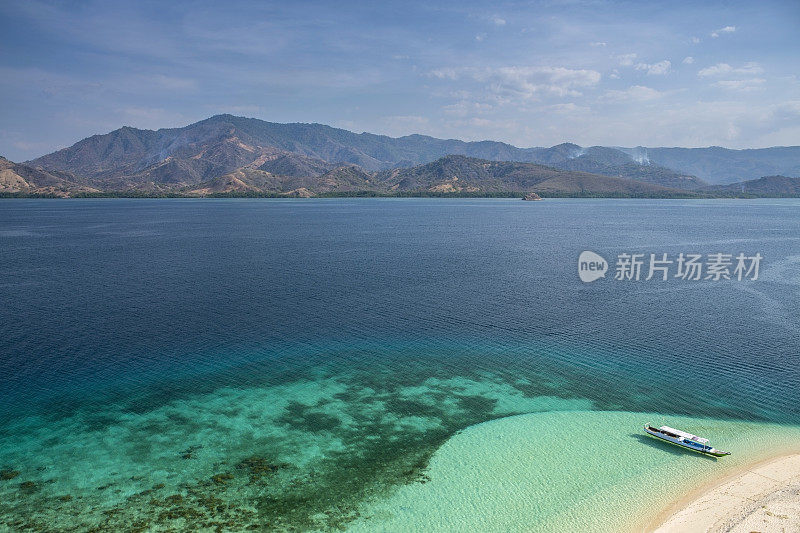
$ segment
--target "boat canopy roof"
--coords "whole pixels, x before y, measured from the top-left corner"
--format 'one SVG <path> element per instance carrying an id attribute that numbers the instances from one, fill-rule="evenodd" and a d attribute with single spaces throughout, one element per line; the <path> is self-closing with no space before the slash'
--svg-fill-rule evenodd
<path id="1" fill-rule="evenodd" d="M 680 436 L 697 442 L 705 444 L 709 442 L 709 439 L 704 438 L 676 429 L 666 426 L 661 426 L 661 430 L 676 434 Z"/>

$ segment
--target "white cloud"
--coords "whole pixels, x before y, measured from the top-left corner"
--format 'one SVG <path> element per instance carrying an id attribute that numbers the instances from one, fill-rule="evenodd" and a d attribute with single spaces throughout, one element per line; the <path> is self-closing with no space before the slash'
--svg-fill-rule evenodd
<path id="1" fill-rule="evenodd" d="M 475 36 L 475 40 L 479 42 L 483 42 L 487 35 L 486 33 L 480 33 Z"/>
<path id="2" fill-rule="evenodd" d="M 426 117 L 415 115 L 397 115 L 393 116 L 382 117 L 384 121 L 393 125 L 423 126 L 429 124 L 429 119 Z"/>
<path id="3" fill-rule="evenodd" d="M 551 105 L 546 107 L 545 109 L 554 113 L 562 115 L 569 115 L 577 113 L 582 113 L 588 111 L 587 107 L 577 105 L 571 102 L 569 103 L 563 103 Z"/>
<path id="4" fill-rule="evenodd" d="M 618 55 L 617 58 L 621 66 L 629 66 L 633 65 L 635 58 L 636 60 L 637 54 L 635 53 L 631 53 L 627 54 Z"/>
<path id="5" fill-rule="evenodd" d="M 697 44 L 701 42 L 700 38 L 693 36 L 691 39 L 691 40 L 693 44 Z"/>
<path id="6" fill-rule="evenodd" d="M 599 42 L 591 42 L 590 45 L 592 47 L 606 47 L 607 45 L 607 43 L 605 42 L 601 42 L 597 41 Z"/>
<path id="7" fill-rule="evenodd" d="M 498 16 L 494 16 L 492 19 L 492 23 L 498 26 L 503 26 L 506 24 L 506 20 Z"/>
<path id="8" fill-rule="evenodd" d="M 712 38 L 717 38 L 721 35 L 719 34 L 728 33 L 732 33 L 736 31 L 736 27 L 734 26 L 726 26 L 724 27 L 714 31 L 710 34 Z"/>
<path id="9" fill-rule="evenodd" d="M 463 117 L 473 114 L 482 114 L 491 110 L 493 106 L 489 104 L 478 102 L 463 100 L 453 104 L 442 107 L 442 111 L 446 114 L 454 116 Z"/>
<path id="10" fill-rule="evenodd" d="M 578 89 L 598 85 L 602 74 L 593 70 L 557 67 L 509 66 L 492 68 L 445 68 L 432 71 L 431 75 L 440 79 L 456 80 L 466 78 L 485 84 L 486 88 L 498 102 L 504 103 L 510 99 L 521 99 L 526 100 L 545 95 L 558 97 L 573 96 L 582 96 Z"/>
<path id="11" fill-rule="evenodd" d="M 508 121 L 501 121 L 493 120 L 482 118 L 472 117 L 474 118 L 470 118 L 468 122 L 470 125 L 482 127 L 495 127 L 499 124 L 506 124 Z"/>
<path id="12" fill-rule="evenodd" d="M 559 67 L 502 67 L 494 70 L 490 76 L 500 83 L 501 88 L 518 94 L 526 98 L 530 98 L 540 93 L 544 93 L 557 96 L 581 96 L 576 89 L 596 85 L 601 79 L 600 73 L 594 70 L 574 69 Z"/>
<path id="13" fill-rule="evenodd" d="M 787 102 L 781 105 L 776 105 L 730 101 L 699 101 L 688 105 L 684 101 L 671 106 L 659 106 L 660 113 L 654 115 L 645 113 L 621 114 L 616 118 L 606 116 L 592 124 L 582 124 L 583 130 L 590 134 L 596 131 L 602 136 L 603 131 L 612 127 L 622 146 L 627 137 L 638 144 L 654 146 L 664 145 L 685 146 L 704 146 L 715 145 L 739 148 L 780 144 L 791 138 L 790 133 L 797 130 L 800 106 Z"/>
<path id="14" fill-rule="evenodd" d="M 698 71 L 698 76 L 703 77 L 707 77 L 730 73 L 734 69 L 729 64 L 723 63 L 718 63 L 710 67 L 704 68 Z"/>
<path id="15" fill-rule="evenodd" d="M 646 71 L 648 75 L 665 75 L 670 72 L 671 66 L 671 62 L 668 60 L 664 60 L 659 62 L 651 64 L 644 63 L 640 63 L 636 64 L 635 69 L 638 70 L 642 70 Z"/>
<path id="16" fill-rule="evenodd" d="M 718 63 L 712 66 L 702 69 L 698 71 L 698 76 L 703 77 L 710 77 L 730 74 L 751 75 L 763 73 L 763 68 L 758 63 L 752 62 L 748 62 L 741 67 L 735 68 L 726 63 Z"/>
<path id="17" fill-rule="evenodd" d="M 751 79 L 733 80 L 723 80 L 715 82 L 713 85 L 720 88 L 744 92 L 761 91 L 766 80 L 762 78 L 749 78 Z"/>
<path id="18" fill-rule="evenodd" d="M 609 78 L 614 79 L 620 79 L 619 71 L 617 69 L 613 69 L 611 75 L 610 73 Z"/>
<path id="19" fill-rule="evenodd" d="M 610 90 L 605 93 L 602 98 L 603 100 L 615 102 L 634 101 L 642 101 L 653 100 L 662 97 L 664 93 L 649 87 L 638 85 L 634 85 L 625 90 Z"/>
<path id="20" fill-rule="evenodd" d="M 431 75 L 439 79 L 448 79 L 453 80 L 457 79 L 460 75 L 460 69 L 453 68 L 449 67 L 442 68 L 436 69 L 430 72 Z"/>
<path id="21" fill-rule="evenodd" d="M 693 64 L 695 61 L 693 57 L 692 56 L 688 56 L 684 58 L 682 62 L 684 64 Z"/>

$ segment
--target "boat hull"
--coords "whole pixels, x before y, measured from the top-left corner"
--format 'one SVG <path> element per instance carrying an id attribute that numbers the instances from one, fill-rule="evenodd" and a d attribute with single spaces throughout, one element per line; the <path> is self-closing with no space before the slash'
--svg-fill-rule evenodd
<path id="1" fill-rule="evenodd" d="M 644 428 L 645 432 L 651 436 L 663 441 L 667 442 L 688 450 L 705 455 L 715 457 L 722 457 L 730 454 L 730 452 L 721 451 L 709 446 L 704 446 L 697 443 L 687 443 L 685 439 L 679 438 L 673 438 L 660 432 L 657 428 L 653 428 L 652 426 L 646 425 Z"/>

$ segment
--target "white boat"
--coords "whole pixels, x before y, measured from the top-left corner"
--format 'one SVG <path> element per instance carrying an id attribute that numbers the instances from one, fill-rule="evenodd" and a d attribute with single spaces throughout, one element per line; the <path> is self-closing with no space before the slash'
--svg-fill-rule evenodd
<path id="1" fill-rule="evenodd" d="M 656 428 L 648 424 L 644 426 L 644 430 L 650 435 L 660 439 L 697 452 L 717 457 L 730 455 L 730 452 L 725 452 L 712 447 L 709 443 L 709 439 L 700 437 L 668 426 L 663 426 Z"/>

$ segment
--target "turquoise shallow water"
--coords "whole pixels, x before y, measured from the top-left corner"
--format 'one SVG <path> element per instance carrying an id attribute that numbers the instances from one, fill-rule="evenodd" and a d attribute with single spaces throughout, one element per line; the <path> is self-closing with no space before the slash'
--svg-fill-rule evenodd
<path id="1" fill-rule="evenodd" d="M 216 200 L 0 201 L 0 470 L 0 523 L 9 528 L 67 529 L 274 528 L 328 529 L 363 523 L 377 501 L 391 502 L 401 488 L 426 486 L 430 456 L 457 433 L 475 424 L 522 413 L 623 411 L 697 417 L 735 423 L 776 423 L 790 433 L 799 422 L 800 219 L 797 201 L 674 201 L 550 200 L 534 204 L 510 200 Z M 622 252 L 761 253 L 765 257 L 761 279 L 755 282 L 580 283 L 575 272 L 577 255 L 586 248 L 610 257 Z M 645 445 L 629 438 L 624 444 L 640 451 Z M 542 521 L 554 511 L 537 508 Z"/>
<path id="2" fill-rule="evenodd" d="M 674 446 L 641 434 L 642 420 L 661 420 L 664 414 L 614 411 L 566 411 L 525 414 L 473 426 L 449 440 L 435 453 L 426 470 L 427 482 L 404 485 L 389 497 L 364 506 L 364 516 L 350 525 L 353 531 L 626 531 L 658 526 L 657 515 L 671 498 L 693 493 L 710 480 L 748 465 L 764 452 L 764 443 L 768 441 L 775 454 L 792 449 L 797 452 L 800 427 L 715 419 L 669 416 L 669 423 L 698 434 L 713 435 L 732 454 L 724 460 L 685 452 Z M 594 438 L 587 438 L 588 427 L 594 431 Z"/>

